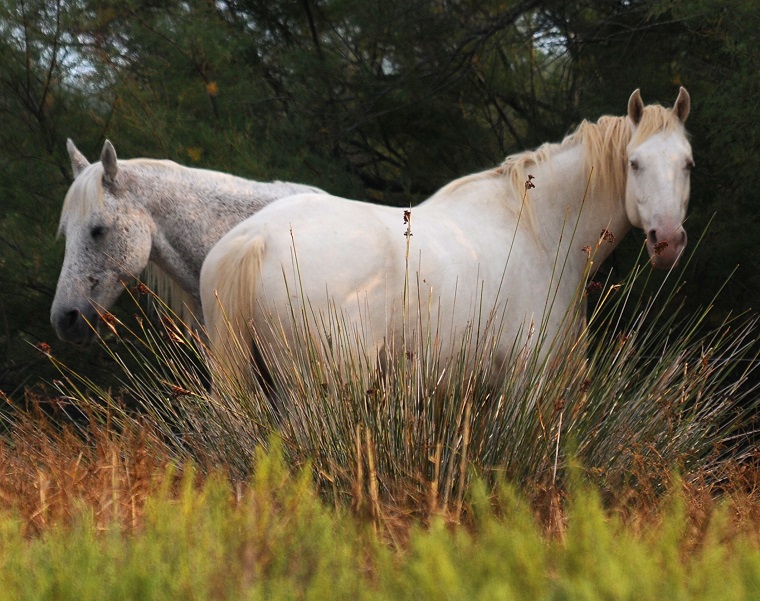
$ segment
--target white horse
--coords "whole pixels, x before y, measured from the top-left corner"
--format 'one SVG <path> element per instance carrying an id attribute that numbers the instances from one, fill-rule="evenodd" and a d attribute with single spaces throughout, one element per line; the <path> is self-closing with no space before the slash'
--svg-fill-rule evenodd
<path id="1" fill-rule="evenodd" d="M 200 317 L 199 275 L 202 263 L 208 251 L 230 228 L 274 200 L 301 192 L 323 193 L 319 189 L 309 186 L 283 182 L 261 183 L 214 171 L 184 167 L 170 161 L 145 159 L 118 160 L 113 146 L 108 140 L 104 144 L 99 162 L 91 164 L 69 139 L 67 145 L 75 178 L 65 198 L 58 231 L 66 238 L 65 255 L 51 311 L 51 323 L 61 339 L 80 345 L 91 341 L 100 314 L 110 308 L 123 290 L 123 282 L 137 276 L 150 264 L 156 268 L 163 291 L 173 290 L 172 307 L 179 313 L 186 314 L 185 308 Z"/>
<path id="2" fill-rule="evenodd" d="M 332 332 L 318 332 L 325 324 L 338 322 L 351 338 L 379 353 L 394 352 L 394 342 L 413 336 L 434 341 L 443 360 L 456 356 L 467 333 L 482 332 L 487 322 L 501 324 L 493 360 L 504 363 L 513 348 L 523 348 L 535 326 L 549 342 L 562 331 L 564 318 L 587 277 L 603 261 L 633 225 L 645 231 L 651 264 L 666 269 L 676 264 L 688 241 L 683 225 L 689 197 L 692 151 L 683 126 L 690 111 L 690 96 L 682 87 L 672 110 L 658 105 L 644 106 L 638 89 L 630 96 L 627 117 L 602 117 L 595 123 L 586 121 L 561 142 L 508 157 L 501 166 L 455 180 L 405 215 L 398 209 L 328 196 L 299 195 L 280 200 L 232 228 L 207 255 L 200 277 L 202 306 L 211 346 L 222 366 L 237 377 L 246 378 L 238 348 L 276 341 L 283 331 L 287 340 L 293 340 L 293 316 L 309 315 L 327 353 Z"/>

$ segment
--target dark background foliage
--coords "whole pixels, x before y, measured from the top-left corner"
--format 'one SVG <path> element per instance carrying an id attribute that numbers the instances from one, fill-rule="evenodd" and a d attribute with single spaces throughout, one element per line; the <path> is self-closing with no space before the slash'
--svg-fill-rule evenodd
<path id="1" fill-rule="evenodd" d="M 59 211 L 72 177 L 64 140 L 70 136 L 91 160 L 96 160 L 106 137 L 114 143 L 120 157 L 150 156 L 264 180 L 279 179 L 312 183 L 339 195 L 404 206 L 417 203 L 454 178 L 499 163 L 507 154 L 561 138 L 584 117 L 624 113 L 629 94 L 639 86 L 646 102 L 672 103 L 681 84 L 692 94 L 691 132 L 696 164 L 688 229 L 694 243 L 710 222 L 703 243 L 691 246 L 682 295 L 689 308 L 709 304 L 735 266 L 737 270 L 716 302 L 715 318 L 751 309 L 759 288 L 756 148 L 760 129 L 755 111 L 760 85 L 760 6 L 753 0 L 598 0 L 407 0 L 372 2 L 353 0 L 107 0 L 0 0 L 0 390 L 11 396 L 54 375 L 35 345 L 46 341 L 62 359 L 101 376 L 109 367 L 97 348 L 79 352 L 57 341 L 47 319 L 63 254 L 63 241 L 54 239 Z M 641 233 L 632 234 L 608 263 L 613 275 L 629 268 L 641 244 Z"/>

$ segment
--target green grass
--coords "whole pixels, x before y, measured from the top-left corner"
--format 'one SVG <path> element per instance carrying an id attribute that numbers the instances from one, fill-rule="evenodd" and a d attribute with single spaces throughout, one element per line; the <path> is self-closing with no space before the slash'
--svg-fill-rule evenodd
<path id="1" fill-rule="evenodd" d="M 760 550 L 757 539 L 736 530 L 727 507 L 716 507 L 705 524 L 696 528 L 688 517 L 685 497 L 679 492 L 666 497 L 646 522 L 629 522 L 604 509 L 597 491 L 582 483 L 572 484 L 564 515 L 565 525 L 561 536 L 548 536 L 526 500 L 515 488 L 502 483 L 492 488 L 476 480 L 465 497 L 468 525 L 457 527 L 435 516 L 425 528 L 417 524 L 403 530 L 403 540 L 393 544 L 366 521 L 342 509 L 326 506 L 314 486 L 309 469 L 294 474 L 284 462 L 279 444 L 270 453 L 257 452 L 255 474 L 243 493 L 232 488 L 226 478 L 212 476 L 199 483 L 193 470 L 187 469 L 177 485 L 160 486 L 148 497 L 140 527 L 126 528 L 117 521 L 102 528 L 85 504 L 68 523 L 50 527 L 37 537 L 25 537 L 21 520 L 5 513 L 0 519 L 0 599 L 112 600 L 123 599 L 384 599 L 645 600 L 755 599 L 760 592 Z"/>

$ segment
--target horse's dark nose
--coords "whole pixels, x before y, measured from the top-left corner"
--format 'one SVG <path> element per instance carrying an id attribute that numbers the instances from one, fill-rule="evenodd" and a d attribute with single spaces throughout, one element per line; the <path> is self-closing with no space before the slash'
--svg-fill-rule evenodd
<path id="1" fill-rule="evenodd" d="M 650 257 L 650 262 L 653 266 L 661 268 L 668 268 L 676 266 L 687 244 L 688 237 L 682 225 L 676 227 L 659 229 L 654 228 L 647 231 L 647 245 Z"/>
<path id="2" fill-rule="evenodd" d="M 60 339 L 74 344 L 81 345 L 87 344 L 92 338 L 93 334 L 92 327 L 89 325 L 87 316 L 79 309 L 66 309 L 59 311 L 53 311 L 51 314 L 51 322 Z"/>
<path id="3" fill-rule="evenodd" d="M 53 311 L 51 314 L 51 323 L 61 339 L 68 340 L 78 337 L 79 322 L 81 315 L 81 311 L 77 309 Z"/>
<path id="4" fill-rule="evenodd" d="M 650 229 L 647 235 L 648 241 L 652 246 L 654 246 L 665 241 L 671 244 L 675 243 L 679 247 L 685 247 L 687 242 L 687 236 L 686 232 L 682 227 L 671 235 L 673 236 L 663 238 L 659 237 L 656 229 Z"/>
<path id="5" fill-rule="evenodd" d="M 61 329 L 65 331 L 69 331 L 73 329 L 77 323 L 78 319 L 80 318 L 81 312 L 76 309 L 65 312 L 60 321 Z"/>

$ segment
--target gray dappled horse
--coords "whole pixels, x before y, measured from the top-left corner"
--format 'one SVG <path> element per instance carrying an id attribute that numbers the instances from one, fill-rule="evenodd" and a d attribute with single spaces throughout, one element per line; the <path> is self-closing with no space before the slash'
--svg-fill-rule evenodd
<path id="1" fill-rule="evenodd" d="M 59 229 L 66 239 L 65 255 L 51 311 L 51 323 L 61 339 L 79 345 L 87 344 L 92 340 L 99 315 L 110 309 L 124 288 L 124 282 L 139 275 L 150 264 L 157 267 L 167 290 L 173 289 L 172 306 L 178 313 L 185 314 L 184 308 L 200 319 L 199 275 L 202 263 L 212 246 L 233 226 L 277 199 L 304 192 L 323 193 L 311 186 L 282 182 L 263 183 L 209 170 L 184 167 L 171 161 L 146 159 L 118 160 L 113 145 L 106 140 L 99 162 L 91 164 L 69 139 L 67 145 L 75 178 L 64 200 Z"/>

